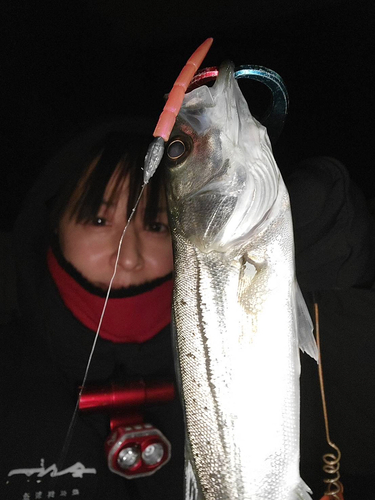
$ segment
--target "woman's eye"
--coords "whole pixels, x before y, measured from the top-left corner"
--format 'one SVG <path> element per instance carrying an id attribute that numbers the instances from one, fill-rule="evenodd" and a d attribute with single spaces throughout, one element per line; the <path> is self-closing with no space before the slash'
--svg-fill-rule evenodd
<path id="1" fill-rule="evenodd" d="M 92 224 L 95 226 L 103 226 L 107 225 L 107 219 L 106 219 L 102 217 L 97 217 L 92 220 Z"/>
<path id="2" fill-rule="evenodd" d="M 147 226 L 147 230 L 149 231 L 158 233 L 169 232 L 169 228 L 168 225 L 165 224 L 160 222 L 153 222 Z"/>
<path id="3" fill-rule="evenodd" d="M 175 160 L 179 158 L 185 153 L 186 149 L 185 143 L 178 139 L 172 142 L 168 145 L 167 154 L 170 159 Z"/>

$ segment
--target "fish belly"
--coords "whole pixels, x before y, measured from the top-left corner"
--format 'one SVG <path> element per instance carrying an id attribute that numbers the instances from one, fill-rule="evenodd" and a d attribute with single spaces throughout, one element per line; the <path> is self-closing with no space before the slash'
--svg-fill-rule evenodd
<path id="1" fill-rule="evenodd" d="M 183 402 L 185 407 L 188 455 L 187 461 L 197 481 L 198 496 L 207 500 L 289 500 L 310 498 L 299 476 L 299 362 L 298 345 L 294 324 L 292 291 L 294 284 L 292 252 L 290 262 L 283 263 L 284 276 L 277 267 L 277 257 L 285 256 L 285 249 L 279 238 L 268 237 L 262 240 L 263 249 L 260 254 L 269 253 L 268 263 L 275 260 L 276 270 L 269 265 L 259 269 L 253 278 L 243 285 L 243 262 L 212 252 L 207 254 L 201 253 L 181 237 L 175 237 L 175 256 L 176 278 L 174 296 L 174 312 Z"/>

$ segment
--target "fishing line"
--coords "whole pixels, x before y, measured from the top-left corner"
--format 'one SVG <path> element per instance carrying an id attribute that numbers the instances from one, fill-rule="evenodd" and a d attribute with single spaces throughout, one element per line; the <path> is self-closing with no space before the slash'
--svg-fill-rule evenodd
<path id="1" fill-rule="evenodd" d="M 57 462 L 57 471 L 61 470 L 67 454 L 72 438 L 78 415 L 80 399 L 84 390 L 93 356 L 95 350 L 101 327 L 107 306 L 114 279 L 116 275 L 123 241 L 127 229 L 134 215 L 140 201 L 145 188 L 148 182 L 143 182 L 140 192 L 124 228 L 118 245 L 116 258 L 114 266 L 114 270 L 108 286 L 107 292 L 93 343 L 91 349 L 83 378 L 73 414 L 69 425 L 60 456 Z"/>
<path id="2" fill-rule="evenodd" d="M 83 393 L 89 370 L 107 305 L 113 281 L 115 277 L 123 240 L 126 231 L 132 219 L 147 184 L 159 165 L 164 152 L 164 143 L 168 140 L 178 114 L 181 107 L 185 92 L 192 78 L 202 62 L 213 42 L 213 38 L 207 38 L 196 50 L 189 59 L 175 82 L 156 127 L 153 133 L 154 139 L 149 146 L 145 159 L 144 168 L 143 182 L 140 193 L 131 212 L 123 231 L 119 242 L 113 275 L 110 281 L 98 326 L 93 343 L 74 411 L 57 465 L 57 470 L 61 470 L 61 467 L 65 460 L 73 434 L 78 415 L 80 399 Z"/>

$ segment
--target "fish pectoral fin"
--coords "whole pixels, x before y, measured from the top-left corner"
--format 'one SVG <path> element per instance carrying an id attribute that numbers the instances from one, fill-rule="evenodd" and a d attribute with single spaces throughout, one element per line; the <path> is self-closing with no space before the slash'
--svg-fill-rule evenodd
<path id="1" fill-rule="evenodd" d="M 318 362 L 318 350 L 313 333 L 313 324 L 307 307 L 298 283 L 295 281 L 295 298 L 296 324 L 299 342 L 299 347 L 303 353 L 305 352 Z"/>
<path id="2" fill-rule="evenodd" d="M 185 454 L 185 500 L 204 500 L 203 496 L 200 491 L 195 473 L 194 468 L 189 458 L 188 459 Z"/>
<path id="3" fill-rule="evenodd" d="M 312 498 L 309 493 L 313 494 L 311 490 L 303 480 L 301 478 L 300 482 L 294 492 L 295 496 L 289 500 L 312 500 Z"/>

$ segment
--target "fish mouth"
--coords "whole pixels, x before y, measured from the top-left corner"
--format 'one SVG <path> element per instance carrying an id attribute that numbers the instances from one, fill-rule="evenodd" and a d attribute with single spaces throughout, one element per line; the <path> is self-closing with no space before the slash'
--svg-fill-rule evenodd
<path id="1" fill-rule="evenodd" d="M 186 96 L 176 124 L 175 135 L 181 134 L 190 137 L 193 145 L 189 154 L 180 162 L 170 163 L 168 196 L 172 208 L 175 227 L 200 250 L 206 253 L 213 251 L 226 252 L 241 246 L 268 218 L 271 209 L 277 197 L 279 179 L 277 166 L 273 158 L 268 137 L 265 128 L 253 118 L 234 76 L 234 64 L 227 61 L 221 65 L 217 79 L 212 87 L 202 86 L 192 91 Z"/>
<path id="2" fill-rule="evenodd" d="M 205 85 L 196 88 L 186 94 L 184 99 L 183 104 L 178 116 L 184 121 L 189 124 L 198 135 L 202 135 L 206 133 L 212 125 L 212 121 L 207 118 L 207 113 L 201 113 L 202 109 L 205 110 L 215 107 L 217 98 L 216 96 L 223 92 L 224 88 L 231 86 L 234 79 L 234 64 L 230 61 L 226 61 L 220 65 L 220 66 L 217 78 L 212 87 L 209 87 Z"/>
<path id="3" fill-rule="evenodd" d="M 232 84 L 232 80 L 234 79 L 234 64 L 231 60 L 226 60 L 220 65 L 219 70 L 218 76 L 216 80 L 215 84 L 228 86 Z"/>

